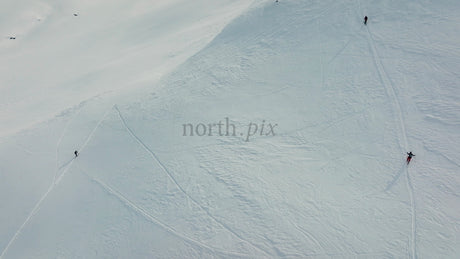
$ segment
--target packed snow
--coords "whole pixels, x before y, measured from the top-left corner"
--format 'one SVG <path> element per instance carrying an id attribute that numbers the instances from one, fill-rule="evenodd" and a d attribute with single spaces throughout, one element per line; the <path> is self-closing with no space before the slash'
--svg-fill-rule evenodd
<path id="1" fill-rule="evenodd" d="M 460 250 L 460 90 L 458 83 L 460 76 L 460 2 L 452 0 L 396 1 L 266 0 L 160 0 L 116 0 L 84 1 L 18 0 L 0 2 L 0 258 L 417 258 L 458 258 Z M 409 150 L 416 154 L 408 165 L 405 159 Z"/>

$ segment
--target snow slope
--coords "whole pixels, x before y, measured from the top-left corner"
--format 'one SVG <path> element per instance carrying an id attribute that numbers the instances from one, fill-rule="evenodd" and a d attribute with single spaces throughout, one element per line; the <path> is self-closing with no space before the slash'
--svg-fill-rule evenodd
<path id="1" fill-rule="evenodd" d="M 181 0 L 152 3 L 148 1 L 74 2 L 67 4 L 44 1 L 39 4 L 2 4 L 15 12 L 2 10 L 0 53 L 1 57 L 0 142 L 0 248 L 2 258 L 58 257 L 183 258 L 455 258 L 460 252 L 459 168 L 460 110 L 458 81 L 460 68 L 458 1 L 287 1 L 196 1 L 192 4 Z M 235 127 L 235 134 L 219 134 L 217 123 L 226 128 L 227 121 Z M 416 155 L 410 166 L 405 165 L 405 152 L 412 150 Z M 194 126 L 194 136 L 184 136 L 184 124 Z M 259 133 L 248 137 L 249 124 L 258 126 Z M 361 23 L 364 15 L 369 16 L 368 26 Z M 73 160 L 74 149 L 80 150 L 80 156 Z"/>
<path id="2" fill-rule="evenodd" d="M 129 1 L 71 1 L 67 3 L 55 3 L 51 1 L 20 0 L 13 3 L 2 2 L 0 14 L 5 19 L 0 25 L 2 65 L 0 72 L 2 76 L 2 110 L 0 123 L 9 127 L 2 127 L 0 134 L 4 135 L 17 131 L 54 116 L 62 110 L 98 95 L 134 86 L 142 82 L 154 83 L 163 75 L 207 44 L 222 28 L 226 23 L 248 6 L 247 1 L 217 1 L 202 0 L 193 2 L 180 0 L 154 2 L 145 0 Z M 17 40 L 9 40 L 13 35 Z"/>

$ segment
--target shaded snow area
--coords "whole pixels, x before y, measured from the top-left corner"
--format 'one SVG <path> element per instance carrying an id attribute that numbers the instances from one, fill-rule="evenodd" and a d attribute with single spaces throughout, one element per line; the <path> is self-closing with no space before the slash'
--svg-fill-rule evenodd
<path id="1" fill-rule="evenodd" d="M 161 0 L 105 0 L 95 1 L 9 0 L 0 2 L 0 258 L 457 258 L 460 254 L 460 47 L 460 2 L 455 0 L 392 1 L 362 0 L 282 0 L 278 2 L 259 0 Z M 407 166 L 405 159 L 409 150 L 416 155 Z M 362 22 L 365 15 L 369 17 L 367 25 Z"/>

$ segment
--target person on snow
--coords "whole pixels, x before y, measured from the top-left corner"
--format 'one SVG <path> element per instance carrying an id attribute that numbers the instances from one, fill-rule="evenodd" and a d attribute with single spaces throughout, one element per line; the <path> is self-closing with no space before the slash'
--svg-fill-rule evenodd
<path id="1" fill-rule="evenodd" d="M 409 164 L 413 156 L 415 156 L 411 151 L 406 154 L 408 155 L 406 160 L 407 164 Z"/>
<path id="2" fill-rule="evenodd" d="M 75 157 L 78 157 L 78 153 L 79 154 L 77 150 L 74 151 Z"/>
<path id="3" fill-rule="evenodd" d="M 364 24 L 367 25 L 367 23 L 368 17 L 366 15 L 364 18 Z"/>

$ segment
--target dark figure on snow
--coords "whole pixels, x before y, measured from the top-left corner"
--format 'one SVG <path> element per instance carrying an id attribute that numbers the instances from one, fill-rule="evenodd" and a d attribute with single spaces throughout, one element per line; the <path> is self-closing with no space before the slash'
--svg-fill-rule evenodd
<path id="1" fill-rule="evenodd" d="M 367 23 L 368 17 L 366 15 L 364 18 L 364 24 L 367 25 Z"/>
<path id="2" fill-rule="evenodd" d="M 77 150 L 74 151 L 75 157 L 78 157 L 78 153 L 79 154 Z"/>
<path id="3" fill-rule="evenodd" d="M 409 164 L 413 156 L 415 156 L 412 152 L 408 152 L 407 155 L 408 155 L 406 160 L 407 164 Z"/>

